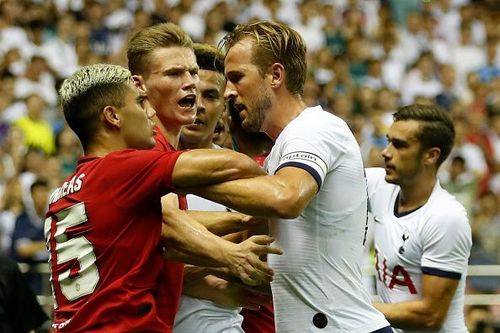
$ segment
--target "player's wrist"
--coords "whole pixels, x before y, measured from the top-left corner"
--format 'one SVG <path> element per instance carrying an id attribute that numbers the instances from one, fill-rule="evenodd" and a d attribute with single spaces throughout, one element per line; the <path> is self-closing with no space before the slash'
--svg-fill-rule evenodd
<path id="1" fill-rule="evenodd" d="M 238 261 L 239 254 L 238 256 L 239 245 L 228 241 L 225 241 L 222 248 L 221 253 L 223 260 L 223 266 L 227 268 L 232 275 L 238 275 L 239 259 Z"/>

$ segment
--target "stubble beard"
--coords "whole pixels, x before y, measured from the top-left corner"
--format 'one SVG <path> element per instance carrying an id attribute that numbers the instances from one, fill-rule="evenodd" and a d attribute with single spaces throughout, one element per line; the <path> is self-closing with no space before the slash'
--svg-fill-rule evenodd
<path id="1" fill-rule="evenodd" d="M 272 106 L 271 97 L 267 93 L 263 91 L 262 93 L 262 97 L 258 99 L 252 108 L 252 112 L 248 112 L 247 118 L 242 122 L 242 126 L 246 131 L 251 132 L 260 132 L 265 119 L 266 113 Z"/>

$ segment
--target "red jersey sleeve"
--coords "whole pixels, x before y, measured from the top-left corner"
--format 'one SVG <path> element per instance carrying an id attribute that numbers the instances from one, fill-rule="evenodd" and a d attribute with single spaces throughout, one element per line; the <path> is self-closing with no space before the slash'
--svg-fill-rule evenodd
<path id="1" fill-rule="evenodd" d="M 156 198 L 175 189 L 172 183 L 172 173 L 176 162 L 178 158 L 184 151 L 175 151 L 163 152 L 151 150 L 146 151 L 128 150 L 123 151 L 110 154 L 107 158 L 102 160 L 102 167 L 109 170 L 114 174 L 112 178 L 102 174 L 102 179 L 96 179 L 96 181 L 102 181 L 111 189 L 115 192 L 118 197 L 117 203 L 126 207 L 131 204 Z"/>

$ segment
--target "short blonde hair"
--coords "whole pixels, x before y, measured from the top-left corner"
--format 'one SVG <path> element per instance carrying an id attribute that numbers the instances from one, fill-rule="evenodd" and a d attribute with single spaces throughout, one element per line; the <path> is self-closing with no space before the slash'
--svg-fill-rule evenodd
<path id="1" fill-rule="evenodd" d="M 131 72 L 123 67 L 118 65 L 104 64 L 95 64 L 93 65 L 85 66 L 78 70 L 69 77 L 65 79 L 59 91 L 60 98 L 63 105 L 68 104 L 75 98 L 77 98 L 86 93 L 89 89 L 93 89 L 99 85 L 116 83 L 121 84 L 128 84 L 132 82 Z"/>
<path id="2" fill-rule="evenodd" d="M 178 26 L 172 23 L 163 23 L 148 27 L 137 32 L 129 41 L 127 49 L 128 67 L 133 74 L 147 75 L 148 73 L 145 64 L 149 55 L 155 50 L 160 48 L 173 47 L 177 46 L 182 47 L 193 48 L 193 42 L 187 33 Z"/>
<path id="3" fill-rule="evenodd" d="M 93 64 L 95 65 L 84 66 L 69 77 L 64 81 L 59 91 L 60 98 L 64 115 L 67 122 L 71 129 L 76 133 L 80 140 L 85 150 L 92 141 L 93 137 L 99 128 L 101 111 L 109 104 L 121 108 L 124 104 L 124 99 L 127 89 L 132 88 L 133 82 L 130 71 L 121 66 L 108 64 Z"/>

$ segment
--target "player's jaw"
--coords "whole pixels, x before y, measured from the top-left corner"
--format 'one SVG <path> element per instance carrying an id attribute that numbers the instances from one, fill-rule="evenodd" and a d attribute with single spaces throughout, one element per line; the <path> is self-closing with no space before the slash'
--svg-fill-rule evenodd
<path id="1" fill-rule="evenodd" d="M 261 131 L 267 112 L 272 108 L 272 102 L 271 97 L 264 92 L 257 100 L 253 102 L 251 106 L 243 104 L 243 109 L 240 105 L 240 110 L 239 114 L 242 120 L 242 126 L 246 131 L 253 132 L 257 132 Z M 235 105 L 236 109 L 239 106 Z"/>

